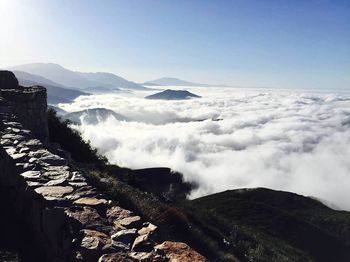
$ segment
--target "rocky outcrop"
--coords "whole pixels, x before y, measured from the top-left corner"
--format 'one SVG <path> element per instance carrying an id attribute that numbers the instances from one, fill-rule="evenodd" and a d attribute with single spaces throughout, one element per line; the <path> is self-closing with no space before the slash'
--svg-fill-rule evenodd
<path id="1" fill-rule="evenodd" d="M 1 95 L 6 101 L 11 102 L 12 106 L 12 113 L 16 115 L 24 128 L 31 130 L 34 136 L 40 140 L 46 145 L 48 141 L 47 112 L 47 97 L 46 88 L 38 86 L 30 87 L 23 87 L 18 85 L 18 81 L 13 73 L 8 71 L 0 71 L 0 83 Z"/>
<path id="2" fill-rule="evenodd" d="M 18 81 L 13 72 L 9 71 L 0 71 L 0 89 L 4 90 L 9 89 L 14 89 L 18 87 Z"/>
<path id="3" fill-rule="evenodd" d="M 160 247 L 157 237 L 157 226 L 145 221 L 139 216 L 131 211 L 118 206 L 95 188 L 91 186 L 81 173 L 73 170 L 67 165 L 67 160 L 50 152 L 42 141 L 38 140 L 34 132 L 24 126 L 16 108 L 18 101 L 22 101 L 21 94 L 26 98 L 31 97 L 26 92 L 42 92 L 42 89 L 22 90 L 18 89 L 0 99 L 0 192 L 6 192 L 6 201 L 12 203 L 13 213 L 28 230 L 33 242 L 39 247 L 36 251 L 40 260 L 57 262 L 74 261 L 198 261 L 193 259 L 202 258 L 198 253 L 181 243 L 174 243 L 170 251 Z M 179 256 L 180 252 L 185 252 L 183 256 Z M 32 112 L 34 118 L 37 111 Z M 45 120 L 39 124 L 45 125 Z M 181 247 L 175 253 L 176 247 Z M 44 130 L 47 126 L 42 126 Z"/>

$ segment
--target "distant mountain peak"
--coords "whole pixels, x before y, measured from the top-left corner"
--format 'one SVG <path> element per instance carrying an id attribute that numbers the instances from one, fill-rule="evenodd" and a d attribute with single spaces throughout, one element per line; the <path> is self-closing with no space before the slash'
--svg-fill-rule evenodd
<path id="1" fill-rule="evenodd" d="M 101 88 L 101 90 L 111 89 L 111 90 L 120 88 L 124 89 L 139 90 L 147 90 L 147 88 L 141 85 L 131 81 L 125 79 L 112 73 L 104 72 L 92 73 L 88 73 L 69 70 L 58 64 L 52 63 L 32 63 L 10 67 L 7 69 L 14 71 L 22 71 L 30 74 L 37 75 L 57 83 L 61 85 L 61 86 L 78 88 L 79 89 L 92 88 L 96 89 Z"/>
<path id="2" fill-rule="evenodd" d="M 167 86 L 199 86 L 203 87 L 216 86 L 225 86 L 223 85 L 214 85 L 197 83 L 191 82 L 177 78 L 173 77 L 163 77 L 157 79 L 145 82 L 142 84 L 146 85 Z"/>
<path id="3" fill-rule="evenodd" d="M 174 90 L 168 89 L 161 92 L 145 97 L 147 99 L 153 99 L 172 100 L 182 100 L 194 98 L 199 98 L 200 96 L 194 94 L 186 90 Z"/>

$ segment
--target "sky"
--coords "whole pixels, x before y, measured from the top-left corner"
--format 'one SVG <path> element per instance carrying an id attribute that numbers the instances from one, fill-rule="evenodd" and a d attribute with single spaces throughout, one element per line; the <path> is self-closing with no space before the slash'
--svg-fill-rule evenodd
<path id="1" fill-rule="evenodd" d="M 111 0 L 0 0 L 0 23 L 2 27 L 0 38 L 0 67 L 36 62 L 51 62 L 60 64 L 69 69 L 83 71 L 108 71 L 134 81 L 141 82 L 161 77 L 175 77 L 201 83 L 224 84 L 247 87 L 307 88 L 350 89 L 350 1 L 344 0 L 283 0 L 247 0 L 217 1 L 195 0 L 191 1 L 151 0 L 147 1 L 127 0 L 123 1 Z"/>

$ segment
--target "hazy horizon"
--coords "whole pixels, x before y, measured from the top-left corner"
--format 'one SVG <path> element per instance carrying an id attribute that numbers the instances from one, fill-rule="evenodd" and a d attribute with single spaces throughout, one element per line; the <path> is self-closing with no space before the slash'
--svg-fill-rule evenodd
<path id="1" fill-rule="evenodd" d="M 270 1 L 264 3 L 255 0 L 247 1 L 224 1 L 219 3 L 210 1 L 130 1 L 106 1 L 102 4 L 92 0 L 87 1 L 1 0 L 0 22 L 5 25 L 0 43 L 0 68 L 35 62 L 53 62 L 73 70 L 87 72 L 110 72 L 139 83 L 162 77 L 174 77 L 193 82 L 237 86 L 284 88 L 309 88 L 350 89 L 350 9 L 350 3 L 346 1 L 330 1 L 326 0 L 301 2 L 289 1 L 280 2 Z"/>

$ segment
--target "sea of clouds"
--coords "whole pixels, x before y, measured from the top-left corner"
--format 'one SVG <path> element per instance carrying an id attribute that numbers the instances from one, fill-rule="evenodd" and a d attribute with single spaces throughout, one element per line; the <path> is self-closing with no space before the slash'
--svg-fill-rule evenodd
<path id="1" fill-rule="evenodd" d="M 186 180 L 195 182 L 200 186 L 189 196 L 193 198 L 229 189 L 252 187 L 264 187 L 295 192 L 301 194 L 315 197 L 343 209 L 350 210 L 350 134 L 350 92 L 330 92 L 253 89 L 221 88 L 193 88 L 189 90 L 203 97 L 184 101 L 171 101 L 149 100 L 143 98 L 148 92 L 96 95 L 79 97 L 71 104 L 59 105 L 64 109 L 71 112 L 88 108 L 105 107 L 123 115 L 132 120 L 127 122 L 111 118 L 96 125 L 85 124 L 74 127 L 81 131 L 84 138 L 88 140 L 113 163 L 132 168 L 139 168 L 159 166 L 166 166 L 183 173 Z"/>

